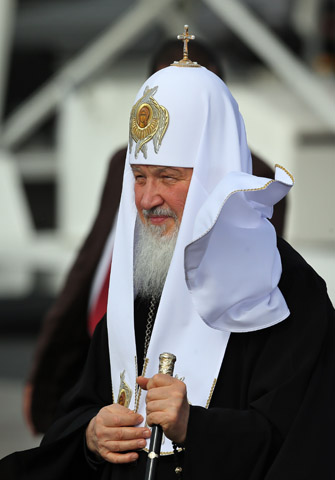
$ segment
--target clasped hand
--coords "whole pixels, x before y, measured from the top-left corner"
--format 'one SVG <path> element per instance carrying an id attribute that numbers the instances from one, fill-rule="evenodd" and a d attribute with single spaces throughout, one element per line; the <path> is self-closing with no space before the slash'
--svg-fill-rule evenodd
<path id="1" fill-rule="evenodd" d="M 150 428 L 137 426 L 143 422 L 143 417 L 129 409 L 118 404 L 113 404 L 102 408 L 99 412 L 90 422 L 86 431 L 86 440 L 88 448 L 98 456 L 112 463 L 127 463 L 137 460 L 138 456 L 137 451 L 141 449 L 146 445 L 146 441 L 150 436 Z M 149 426 L 160 423 L 166 436 L 177 443 L 185 442 L 189 412 L 189 406 L 185 384 L 179 380 L 167 375 L 158 374 L 150 378 L 138 377 L 137 382 L 142 389 L 147 390 L 146 403 L 147 423 Z"/>

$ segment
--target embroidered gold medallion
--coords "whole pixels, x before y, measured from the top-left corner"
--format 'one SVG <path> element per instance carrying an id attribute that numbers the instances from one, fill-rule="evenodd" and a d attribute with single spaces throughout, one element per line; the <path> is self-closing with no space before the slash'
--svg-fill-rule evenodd
<path id="1" fill-rule="evenodd" d="M 130 151 L 131 153 L 134 140 L 136 144 L 135 153 L 135 159 L 141 150 L 146 160 L 147 157 L 147 142 L 153 140 L 154 149 L 155 153 L 158 153 L 161 143 L 167 129 L 169 122 L 169 114 L 166 108 L 158 103 L 152 96 L 158 91 L 158 85 L 152 88 L 146 87 L 143 96 L 136 102 L 131 111 L 129 133 L 129 145 Z"/>
<path id="2" fill-rule="evenodd" d="M 120 385 L 117 403 L 128 408 L 131 400 L 132 394 L 132 390 L 129 386 L 125 381 L 125 369 L 120 375 Z"/>

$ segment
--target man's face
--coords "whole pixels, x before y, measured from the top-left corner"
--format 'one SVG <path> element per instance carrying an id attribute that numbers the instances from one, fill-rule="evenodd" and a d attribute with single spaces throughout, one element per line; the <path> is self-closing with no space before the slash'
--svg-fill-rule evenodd
<path id="1" fill-rule="evenodd" d="M 132 168 L 135 179 L 135 199 L 136 207 L 142 223 L 160 227 L 164 227 L 164 234 L 167 235 L 173 233 L 176 227 L 181 221 L 188 191 L 189 186 L 193 172 L 193 168 L 183 168 L 159 166 L 137 165 L 133 165 Z"/>

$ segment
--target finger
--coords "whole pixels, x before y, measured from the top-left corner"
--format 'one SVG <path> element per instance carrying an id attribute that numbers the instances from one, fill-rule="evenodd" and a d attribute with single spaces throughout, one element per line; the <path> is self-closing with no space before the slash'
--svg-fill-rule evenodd
<path id="1" fill-rule="evenodd" d="M 147 404 L 152 401 L 159 400 L 167 400 L 175 396 L 181 396 L 182 398 L 182 393 L 178 394 L 180 392 L 176 392 L 169 387 L 157 387 L 149 390 L 148 390 L 146 397 L 146 402 Z"/>
<path id="2" fill-rule="evenodd" d="M 150 429 L 146 428 L 134 427 L 136 428 L 128 427 L 115 428 L 105 428 L 103 432 L 100 434 L 100 438 L 105 441 L 115 441 L 119 442 L 133 440 L 146 439 L 150 437 L 151 433 Z"/>
<path id="3" fill-rule="evenodd" d="M 147 390 L 154 388 L 172 385 L 172 384 L 176 382 L 180 382 L 178 379 L 174 378 L 169 375 L 163 374 L 155 374 L 154 376 L 149 379 L 148 380 L 146 387 Z"/>
<path id="4" fill-rule="evenodd" d="M 99 413 L 97 417 L 101 422 L 103 424 L 108 427 L 129 426 L 133 426 L 138 425 L 144 421 L 143 417 L 139 414 L 127 409 L 124 410 L 114 409 L 108 407 L 104 407 Z"/>
<path id="5" fill-rule="evenodd" d="M 106 451 L 105 453 L 101 455 L 105 460 L 111 463 L 120 464 L 130 463 L 136 461 L 139 457 L 138 453 L 134 452 L 121 453 L 117 453 L 109 451 Z"/>
<path id="6" fill-rule="evenodd" d="M 158 410 L 160 411 L 156 411 L 150 412 L 147 416 L 146 421 L 147 423 L 150 427 L 154 425 L 159 425 L 164 429 L 171 424 L 173 420 L 169 414 L 165 411 L 162 411 Z"/>
<path id="7" fill-rule="evenodd" d="M 135 439 L 119 441 L 115 441 L 111 440 L 106 442 L 105 441 L 103 446 L 108 450 L 115 453 L 120 453 L 139 450 L 144 448 L 147 444 L 147 440 L 143 438 L 139 438 L 141 439 Z"/>
<path id="8" fill-rule="evenodd" d="M 137 377 L 136 381 L 139 386 L 144 390 L 148 389 L 147 388 L 147 384 L 149 380 L 149 379 L 142 376 L 138 376 L 140 377 Z"/>
<path id="9" fill-rule="evenodd" d="M 167 386 L 158 387 L 149 389 L 146 396 L 146 400 L 147 404 L 151 401 L 160 400 L 165 400 L 169 399 L 171 401 L 182 401 L 187 395 L 186 385 L 180 381 L 179 383 L 175 383 Z"/>
<path id="10" fill-rule="evenodd" d="M 146 420 L 149 425 L 155 424 L 157 419 L 159 424 L 166 423 L 166 422 L 173 423 L 177 421 L 179 417 L 179 413 L 182 405 L 181 402 L 175 403 L 170 402 L 154 401 L 147 405 L 147 416 Z M 159 420 L 157 417 L 159 414 Z"/>
<path id="11" fill-rule="evenodd" d="M 174 404 L 169 399 L 165 400 L 160 399 L 156 400 L 153 400 L 147 403 L 146 408 L 146 410 L 147 416 L 153 412 L 161 412 L 175 408 Z"/>
<path id="12" fill-rule="evenodd" d="M 105 410 L 111 413 L 117 414 L 120 415 L 139 415 L 130 409 L 117 403 L 113 403 L 104 407 L 102 410 Z"/>

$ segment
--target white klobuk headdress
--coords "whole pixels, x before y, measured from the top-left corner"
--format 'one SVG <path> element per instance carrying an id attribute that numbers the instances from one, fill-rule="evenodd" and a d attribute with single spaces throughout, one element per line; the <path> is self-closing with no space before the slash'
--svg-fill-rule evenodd
<path id="1" fill-rule="evenodd" d="M 251 159 L 242 118 L 237 105 L 225 84 L 215 75 L 204 68 L 179 68 L 171 66 L 156 73 L 148 79 L 138 93 L 130 119 L 130 135 L 114 249 L 107 314 L 113 393 L 116 402 L 120 386 L 132 394 L 128 408 L 135 409 L 145 417 L 145 392 L 136 392 L 136 351 L 134 329 L 134 309 L 133 264 L 136 220 L 137 214 L 134 199 L 134 180 L 130 164 L 193 167 L 193 172 L 175 249 L 161 298 L 148 351 L 145 375 L 151 378 L 158 370 L 158 357 L 163 352 L 170 352 L 176 355 L 175 374 L 185 378 L 190 404 L 208 407 L 223 359 L 230 333 L 252 331 L 265 328 L 280 322 L 289 316 L 289 310 L 278 286 L 281 273 L 281 260 L 276 245 L 276 232 L 268 219 L 272 214 L 273 205 L 286 195 L 293 183 L 292 178 L 284 169 L 276 167 L 275 180 L 252 176 L 251 171 Z M 166 438 L 161 448 L 163 454 L 173 453 L 171 442 Z"/>

